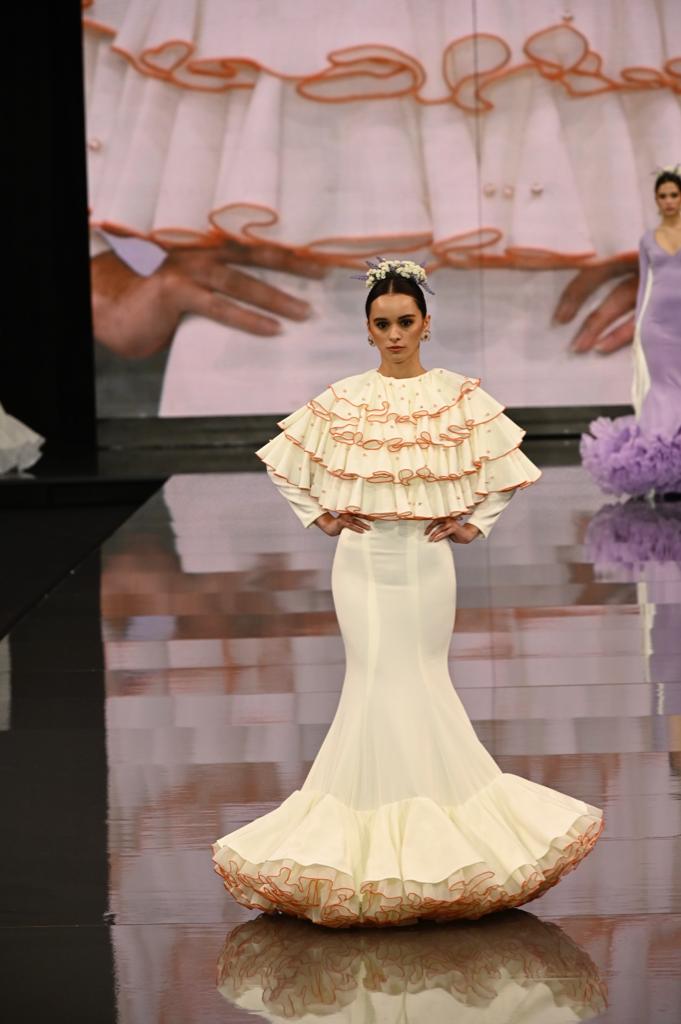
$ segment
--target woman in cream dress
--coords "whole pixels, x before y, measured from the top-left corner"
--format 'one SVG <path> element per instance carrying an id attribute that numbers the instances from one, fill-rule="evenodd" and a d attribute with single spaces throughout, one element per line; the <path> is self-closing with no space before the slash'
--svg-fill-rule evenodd
<path id="1" fill-rule="evenodd" d="M 523 433 L 474 379 L 440 368 L 424 369 L 419 348 L 429 335 L 430 321 L 421 287 L 426 274 L 412 262 L 382 261 L 367 273 L 369 342 L 380 354 L 379 368 L 340 380 L 279 423 L 283 431 L 256 453 L 302 523 L 338 537 L 331 586 L 348 663 L 337 713 L 303 786 L 273 811 L 215 842 L 214 864 L 231 894 L 244 905 L 270 912 L 281 911 L 328 926 L 401 924 L 421 918 L 472 918 L 533 899 L 554 884 L 592 849 L 604 825 L 601 809 L 500 770 L 477 737 L 449 678 L 447 660 L 456 604 L 456 582 L 452 543 L 469 543 L 487 534 L 515 490 L 533 483 L 541 473 L 519 449 Z"/>

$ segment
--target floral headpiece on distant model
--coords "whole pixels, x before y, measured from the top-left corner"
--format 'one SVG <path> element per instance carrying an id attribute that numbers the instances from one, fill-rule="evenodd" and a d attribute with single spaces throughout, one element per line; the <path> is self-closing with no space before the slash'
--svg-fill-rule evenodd
<path id="1" fill-rule="evenodd" d="M 379 281 L 384 279 L 391 274 L 414 280 L 418 285 L 430 294 L 435 294 L 428 285 L 425 268 L 421 264 L 408 260 L 388 260 L 377 256 L 376 260 L 369 260 L 365 261 L 369 269 L 364 275 L 351 275 L 356 279 L 364 281 L 367 288 L 371 288 Z"/>
<path id="2" fill-rule="evenodd" d="M 672 174 L 678 177 L 681 177 L 681 161 L 675 165 L 659 166 L 651 173 L 658 177 L 665 173 Z"/>

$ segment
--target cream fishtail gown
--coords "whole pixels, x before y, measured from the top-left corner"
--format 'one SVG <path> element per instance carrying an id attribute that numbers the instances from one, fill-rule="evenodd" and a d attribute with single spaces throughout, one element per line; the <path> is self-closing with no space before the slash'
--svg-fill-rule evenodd
<path id="1" fill-rule="evenodd" d="M 375 518 L 366 534 L 343 530 L 338 538 L 332 573 L 333 596 L 348 662 L 337 713 L 303 786 L 272 811 L 214 843 L 214 866 L 234 898 L 248 907 L 300 916 L 327 926 L 403 924 L 419 918 L 476 918 L 492 911 L 525 903 L 556 883 L 592 849 L 604 825 L 601 809 L 501 770 L 479 741 L 448 674 L 448 652 L 456 606 L 456 582 L 452 544 L 427 540 L 424 520 L 464 513 L 486 535 L 514 490 L 534 482 L 541 473 L 519 449 L 524 433 L 504 415 L 502 406 L 480 388 L 479 381 L 440 368 L 405 380 L 387 377 L 374 370 L 341 380 L 279 423 L 282 432 L 257 452 L 305 527 L 325 510 L 358 512 Z"/>

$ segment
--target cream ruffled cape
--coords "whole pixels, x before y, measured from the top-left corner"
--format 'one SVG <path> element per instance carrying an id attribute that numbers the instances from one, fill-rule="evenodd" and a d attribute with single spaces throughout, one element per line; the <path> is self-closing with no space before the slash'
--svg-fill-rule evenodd
<path id="1" fill-rule="evenodd" d="M 280 477 L 315 497 L 326 511 L 361 513 L 379 518 L 426 519 L 469 512 L 491 492 L 507 491 L 527 486 L 538 479 L 541 471 L 518 449 L 525 433 L 503 413 L 504 407 L 480 387 L 480 380 L 438 368 L 417 377 L 401 380 L 384 376 L 374 370 L 342 379 L 278 423 L 282 432 L 257 451 L 256 455 Z"/>

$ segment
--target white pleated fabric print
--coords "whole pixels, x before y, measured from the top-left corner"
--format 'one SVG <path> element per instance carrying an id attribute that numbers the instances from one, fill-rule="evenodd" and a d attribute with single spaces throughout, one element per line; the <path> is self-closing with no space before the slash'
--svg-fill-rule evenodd
<path id="1" fill-rule="evenodd" d="M 480 743 L 449 677 L 447 658 L 457 599 L 452 547 L 443 543 L 431 544 L 418 523 L 376 521 L 364 536 L 343 530 L 337 544 L 331 585 L 348 662 L 338 711 L 304 784 L 276 809 L 214 844 L 214 863 L 231 895 L 247 906 L 271 912 L 279 910 L 329 926 L 401 924 L 421 918 L 477 918 L 489 912 L 526 903 L 551 887 L 592 849 L 603 827 L 602 811 L 583 802 L 501 770 Z"/>
<path id="2" fill-rule="evenodd" d="M 458 266 L 488 260 L 490 266 L 577 265 L 634 254 L 640 233 L 655 214 L 650 170 L 675 158 L 681 147 L 681 13 L 675 0 L 623 5 L 615 0 L 573 0 L 567 9 L 551 0 L 509 5 L 502 0 L 353 0 L 298 0 L 294 3 L 259 0 L 92 0 L 84 10 L 91 223 L 115 233 L 140 235 L 166 246 L 186 242 L 209 244 L 224 237 L 296 247 L 339 262 L 379 251 L 422 251 Z M 264 28 L 275 17 L 277 32 Z"/>

